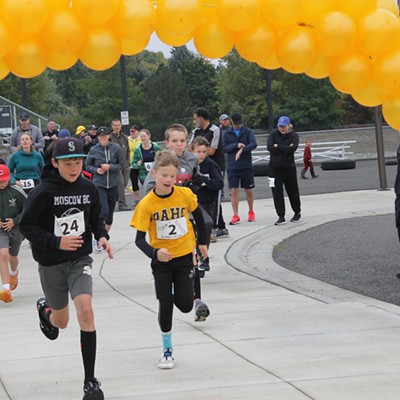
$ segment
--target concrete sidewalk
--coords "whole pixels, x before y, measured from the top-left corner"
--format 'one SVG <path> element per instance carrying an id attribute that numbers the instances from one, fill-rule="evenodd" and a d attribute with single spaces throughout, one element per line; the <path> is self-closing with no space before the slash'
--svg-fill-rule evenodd
<path id="1" fill-rule="evenodd" d="M 134 245 L 135 231 L 129 227 L 131 212 L 116 213 L 111 235 L 115 258 L 112 262 L 101 255 L 95 255 L 95 293 L 94 302 L 98 336 L 97 374 L 107 399 L 176 400 L 304 400 L 397 400 L 400 392 L 400 307 L 351 293 L 289 271 L 274 264 L 271 249 L 283 239 L 319 224 L 348 217 L 393 213 L 393 191 L 362 191 L 302 197 L 303 218 L 299 224 L 290 223 L 279 227 L 273 225 L 276 217 L 271 199 L 257 200 L 255 207 L 257 221 L 253 223 L 246 222 L 247 206 L 241 201 L 240 210 L 245 222 L 230 228 L 231 238 L 220 240 L 211 247 L 211 270 L 203 281 L 203 297 L 211 309 L 211 315 L 206 322 L 194 322 L 193 313 L 185 314 L 175 311 L 173 338 L 176 367 L 172 370 L 158 370 L 156 366 L 161 350 L 161 340 L 157 320 L 157 303 L 153 289 L 149 261 Z M 32 259 L 28 245 L 25 241 L 21 250 L 20 283 L 14 294 L 14 302 L 1 305 L 0 400 L 46 400 L 51 399 L 70 400 L 82 398 L 82 363 L 79 348 L 79 328 L 72 308 L 70 325 L 55 342 L 48 341 L 39 330 L 35 306 L 37 298 L 42 295 L 35 263 Z M 224 205 L 226 221 L 231 217 L 230 204 Z"/>

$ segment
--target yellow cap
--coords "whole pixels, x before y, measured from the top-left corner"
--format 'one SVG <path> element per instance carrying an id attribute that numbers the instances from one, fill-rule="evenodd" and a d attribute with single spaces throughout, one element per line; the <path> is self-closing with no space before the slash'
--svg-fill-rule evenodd
<path id="1" fill-rule="evenodd" d="M 76 135 L 79 135 L 81 132 L 86 130 L 85 126 L 80 125 L 80 127 L 79 125 L 76 129 Z"/>

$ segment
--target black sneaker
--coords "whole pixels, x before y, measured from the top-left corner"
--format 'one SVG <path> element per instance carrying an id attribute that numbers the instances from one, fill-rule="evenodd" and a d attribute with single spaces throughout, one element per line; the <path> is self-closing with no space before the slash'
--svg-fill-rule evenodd
<path id="1" fill-rule="evenodd" d="M 42 332 L 49 340 L 56 340 L 59 334 L 59 328 L 55 327 L 44 317 L 41 315 L 45 312 L 44 311 L 48 306 L 47 302 L 45 298 L 41 298 L 37 300 L 37 307 L 40 323 L 39 325 Z"/>
<path id="2" fill-rule="evenodd" d="M 198 266 L 198 269 L 201 271 L 206 271 L 206 272 L 210 271 L 209 258 L 206 259 L 202 261 L 201 262 Z"/>
<path id="3" fill-rule="evenodd" d="M 200 300 L 197 300 L 195 303 L 195 322 L 200 322 L 205 321 L 208 316 L 210 315 L 210 311 L 208 307 L 205 303 Z"/>
<path id="4" fill-rule="evenodd" d="M 225 228 L 226 229 L 218 229 L 216 230 L 216 234 L 217 238 L 229 238 L 229 230 Z"/>
<path id="5" fill-rule="evenodd" d="M 93 378 L 93 379 L 84 384 L 83 391 L 84 391 L 84 395 L 83 400 L 104 400 L 104 394 L 102 390 L 100 389 L 101 383 L 95 378 Z"/>
<path id="6" fill-rule="evenodd" d="M 299 222 L 299 221 L 301 217 L 301 213 L 295 213 L 291 220 L 289 221 L 292 222 Z"/>
<path id="7" fill-rule="evenodd" d="M 279 217 L 277 221 L 276 221 L 274 225 L 282 225 L 286 223 L 285 218 L 283 217 Z"/>

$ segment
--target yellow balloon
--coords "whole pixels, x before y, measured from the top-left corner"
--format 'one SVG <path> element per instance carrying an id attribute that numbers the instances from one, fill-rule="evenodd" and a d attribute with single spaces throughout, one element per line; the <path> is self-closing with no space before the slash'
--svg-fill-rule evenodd
<path id="1" fill-rule="evenodd" d="M 144 50 L 147 46 L 150 40 L 150 36 L 148 36 L 147 39 L 143 40 L 136 40 L 124 38 L 121 38 L 121 44 L 122 48 L 121 53 L 128 56 L 137 54 Z"/>
<path id="2" fill-rule="evenodd" d="M 322 16 L 320 20 L 317 24 L 315 33 L 320 51 L 329 56 L 334 56 L 334 57 L 343 55 L 355 48 L 357 37 L 357 28 L 353 19 L 347 14 L 340 12 L 332 12 Z"/>
<path id="3" fill-rule="evenodd" d="M 77 16 L 85 25 L 94 26 L 99 26 L 104 24 L 108 22 L 113 19 L 117 12 L 118 8 L 120 4 L 120 0 L 72 0 L 72 10 Z"/>
<path id="4" fill-rule="evenodd" d="M 88 30 L 83 44 L 78 52 L 80 60 L 89 68 L 95 70 L 105 70 L 115 65 L 119 60 L 121 53 L 121 45 L 119 37 L 113 29 L 106 26 L 94 27 L 92 29 Z"/>
<path id="5" fill-rule="evenodd" d="M 112 25 L 120 36 L 126 39 L 131 39 L 139 41 L 147 40 L 148 38 L 154 30 L 156 18 L 156 13 L 152 3 L 148 0 L 121 0 L 121 4 L 113 21 Z"/>
<path id="6" fill-rule="evenodd" d="M 335 58 L 331 63 L 329 69 L 329 78 L 332 84 L 338 91 L 350 94 L 359 92 L 365 87 L 366 87 L 371 77 L 372 64 L 369 58 L 364 53 L 357 51 L 355 51 L 340 57 Z"/>
<path id="7" fill-rule="evenodd" d="M 361 17 L 365 13 L 372 11 L 377 8 L 377 0 L 337 0 L 337 10 L 345 13 L 351 16 L 352 18 L 357 19 Z"/>
<path id="8" fill-rule="evenodd" d="M 208 58 L 221 58 L 228 54 L 232 50 L 234 43 L 234 36 L 233 32 L 228 30 L 223 23 L 218 20 L 215 8 L 205 8 L 203 11 L 203 16 L 200 24 L 193 34 L 194 45 L 199 53 Z"/>
<path id="9" fill-rule="evenodd" d="M 398 93 L 400 89 L 400 50 L 395 50 L 381 56 L 376 59 L 373 65 L 372 76 L 372 81 L 376 86 L 381 93 L 387 94 Z"/>
<path id="10" fill-rule="evenodd" d="M 47 0 L 47 8 L 49 12 L 51 12 L 61 10 L 65 10 L 70 8 L 71 1 L 69 0 Z"/>
<path id="11" fill-rule="evenodd" d="M 329 57 L 321 53 L 319 53 L 314 63 L 305 73 L 308 76 L 315 79 L 321 79 L 326 78 L 329 74 Z"/>
<path id="12" fill-rule="evenodd" d="M 58 71 L 62 71 L 71 68 L 78 60 L 78 56 L 77 52 L 70 53 L 66 53 L 48 52 L 46 55 L 46 63 L 47 67 Z"/>
<path id="13" fill-rule="evenodd" d="M 7 53 L 4 59 L 9 70 L 15 75 L 22 78 L 31 78 L 39 75 L 46 69 L 45 52 L 41 45 L 40 45 L 38 37 L 32 35 L 31 37 L 22 39 Z"/>
<path id="14" fill-rule="evenodd" d="M 296 25 L 301 19 L 301 10 L 303 9 L 303 5 L 309 0 L 264 0 L 262 3 L 262 16 L 279 29 L 282 28 L 287 28 Z M 226 18 L 230 18 L 227 15 Z"/>
<path id="15" fill-rule="evenodd" d="M 378 8 L 383 9 L 385 9 L 391 11 L 394 15 L 398 16 L 399 14 L 399 7 L 397 3 L 397 0 L 378 0 Z"/>
<path id="16" fill-rule="evenodd" d="M 266 69 L 273 70 L 281 68 L 281 66 L 278 60 L 277 61 L 276 53 L 274 52 L 268 57 L 264 57 L 266 58 L 261 57 L 256 60 L 256 63 L 261 67 Z"/>
<path id="17" fill-rule="evenodd" d="M 53 52 L 63 53 L 65 54 L 74 52 L 82 45 L 85 33 L 84 29 L 79 19 L 69 10 L 57 10 L 51 14 L 48 21 L 41 34 L 41 41 L 48 51 Z"/>
<path id="18" fill-rule="evenodd" d="M 193 37 L 193 33 L 191 32 L 187 34 L 183 35 L 175 34 L 167 31 L 158 27 L 156 29 L 156 33 L 159 39 L 164 43 L 170 46 L 179 47 L 184 45 L 189 42 L 192 38 Z"/>
<path id="19" fill-rule="evenodd" d="M 201 14 L 201 4 L 200 0 L 157 0 L 157 16 L 159 27 L 163 30 L 178 35 L 183 35 L 191 34 L 196 29 L 200 22 Z"/>
<path id="20" fill-rule="evenodd" d="M 360 104 L 367 107 L 374 107 L 379 105 L 383 103 L 387 96 L 380 92 L 372 82 L 360 91 L 356 93 L 352 94 L 352 98 Z"/>
<path id="21" fill-rule="evenodd" d="M 15 43 L 15 39 L 14 39 L 12 34 L 9 29 L 4 22 L 0 20 L 0 58 L 2 58 L 12 47 Z"/>
<path id="22" fill-rule="evenodd" d="M 227 28 L 236 32 L 248 29 L 257 24 L 261 18 L 262 8 L 262 4 L 261 0 L 217 0 L 216 5 L 217 14 L 221 22 L 225 24 Z"/>
<path id="23" fill-rule="evenodd" d="M 278 33 L 275 27 L 267 22 L 264 22 L 246 31 L 236 33 L 235 44 L 237 50 L 242 57 L 250 61 L 254 61 L 260 57 L 269 57 L 275 49 L 278 38 Z"/>
<path id="24" fill-rule="evenodd" d="M 3 0 L 1 4 L 0 15 L 3 20 L 9 22 L 9 27 L 14 30 L 14 33 L 19 37 L 27 37 L 39 33 L 46 23 L 48 15 L 47 0 Z"/>
<path id="25" fill-rule="evenodd" d="M 359 20 L 358 29 L 359 34 L 358 39 L 358 47 L 368 55 L 372 57 L 375 57 L 388 51 L 393 43 L 396 36 L 400 30 L 400 23 L 399 18 L 395 16 L 392 12 L 382 9 L 377 9 L 366 14 Z"/>
<path id="26" fill-rule="evenodd" d="M 399 95 L 396 95 L 385 100 L 382 105 L 382 110 L 383 116 L 385 120 L 389 125 L 395 129 L 400 130 L 400 99 Z"/>
<path id="27" fill-rule="evenodd" d="M 306 25 L 315 26 L 321 18 L 321 16 L 330 12 L 336 11 L 337 7 L 337 0 L 308 0 L 303 2 L 299 18 L 299 22 Z"/>
<path id="28" fill-rule="evenodd" d="M 276 48 L 276 56 L 282 68 L 292 73 L 302 73 L 308 70 L 314 63 L 318 55 L 316 41 L 312 33 L 311 29 L 297 26 L 290 29 L 279 39 Z"/>
<path id="29" fill-rule="evenodd" d="M 2 60 L 0 60 L 0 80 L 4 79 L 9 73 L 10 71 L 8 67 L 4 61 Z"/>

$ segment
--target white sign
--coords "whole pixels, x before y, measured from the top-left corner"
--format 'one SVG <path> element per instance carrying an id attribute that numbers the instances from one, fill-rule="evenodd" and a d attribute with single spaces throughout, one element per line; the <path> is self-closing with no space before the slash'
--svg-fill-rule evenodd
<path id="1" fill-rule="evenodd" d="M 129 125 L 129 112 L 127 111 L 121 111 L 121 121 L 122 125 Z"/>

